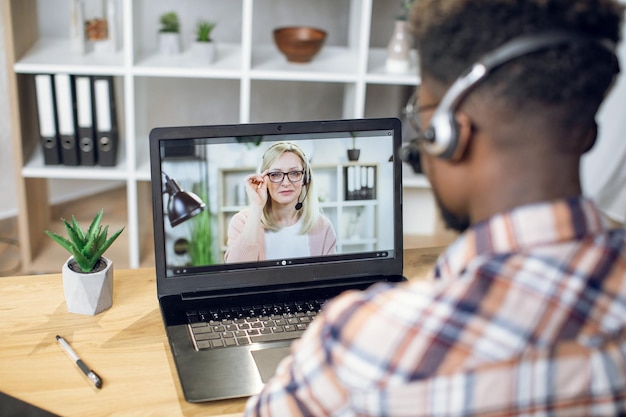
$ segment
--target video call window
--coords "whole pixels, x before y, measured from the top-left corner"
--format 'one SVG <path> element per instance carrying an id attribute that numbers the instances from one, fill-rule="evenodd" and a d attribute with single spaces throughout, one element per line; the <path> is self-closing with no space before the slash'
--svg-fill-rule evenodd
<path id="1" fill-rule="evenodd" d="M 310 179 L 309 183 L 298 197 L 298 202 L 310 194 L 321 216 L 328 220 L 335 235 L 334 247 L 329 256 L 352 254 L 379 254 L 393 250 L 394 232 L 393 142 L 388 131 L 359 132 L 351 137 L 345 133 L 306 135 L 276 135 L 261 137 L 196 139 L 187 141 L 164 141 L 161 147 L 161 170 L 164 177 L 163 212 L 168 275 L 176 275 L 193 268 L 225 266 L 228 247 L 228 230 L 233 217 L 248 207 L 249 201 L 245 186 L 246 179 L 252 174 L 260 173 L 263 158 L 267 150 L 278 142 L 292 142 L 306 156 Z M 193 194 L 206 206 L 201 212 L 174 225 L 170 224 L 168 213 L 177 209 L 172 206 L 172 189 Z M 272 241 L 271 256 L 260 261 L 288 262 L 290 258 L 307 258 L 302 254 L 282 247 L 280 239 Z M 230 267 L 244 266 L 252 260 L 230 262 Z M 291 181 L 287 172 L 282 181 Z M 280 174 L 273 175 L 277 181 Z M 294 179 L 299 174 L 291 173 Z"/>

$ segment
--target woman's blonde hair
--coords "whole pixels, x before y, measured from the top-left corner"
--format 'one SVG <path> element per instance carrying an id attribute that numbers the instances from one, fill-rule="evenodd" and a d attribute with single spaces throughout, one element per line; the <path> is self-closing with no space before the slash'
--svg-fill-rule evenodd
<path id="1" fill-rule="evenodd" d="M 273 164 L 286 152 L 290 152 L 296 155 L 301 161 L 304 173 L 303 180 L 303 192 L 305 196 L 304 200 L 297 200 L 302 203 L 302 207 L 298 212 L 299 219 L 302 219 L 300 234 L 307 234 L 317 222 L 319 214 L 319 206 L 317 198 L 315 194 L 313 177 L 311 169 L 305 154 L 299 146 L 292 142 L 279 142 L 270 146 L 265 152 L 263 156 L 260 168 L 260 173 L 266 170 Z M 263 209 L 261 221 L 264 228 L 275 231 L 280 229 L 271 216 L 272 208 L 272 199 L 268 198 L 267 202 Z"/>

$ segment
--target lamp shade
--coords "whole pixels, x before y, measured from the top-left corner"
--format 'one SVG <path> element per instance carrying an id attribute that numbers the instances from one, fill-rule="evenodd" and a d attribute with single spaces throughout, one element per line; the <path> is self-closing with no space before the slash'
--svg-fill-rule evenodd
<path id="1" fill-rule="evenodd" d="M 201 213 L 206 208 L 206 204 L 195 194 L 191 192 L 184 191 L 176 180 L 171 178 L 164 174 L 166 179 L 165 190 L 169 196 L 169 200 L 167 206 L 167 214 L 171 226 L 174 227 L 191 218 Z"/>

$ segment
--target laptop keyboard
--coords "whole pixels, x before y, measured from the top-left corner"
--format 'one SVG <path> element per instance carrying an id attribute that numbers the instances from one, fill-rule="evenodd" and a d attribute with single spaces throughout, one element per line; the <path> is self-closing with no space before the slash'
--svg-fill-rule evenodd
<path id="1" fill-rule="evenodd" d="M 191 311 L 187 313 L 189 330 L 197 350 L 221 348 L 255 343 L 297 339 L 301 335 L 315 317 L 326 300 L 309 300 L 240 307 Z"/>

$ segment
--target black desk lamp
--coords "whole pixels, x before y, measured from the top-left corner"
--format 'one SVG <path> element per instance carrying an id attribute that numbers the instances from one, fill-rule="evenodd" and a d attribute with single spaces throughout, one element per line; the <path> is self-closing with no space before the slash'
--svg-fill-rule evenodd
<path id="1" fill-rule="evenodd" d="M 176 180 L 171 178 L 163 172 L 162 173 L 165 179 L 165 192 L 170 196 L 167 205 L 167 212 L 169 221 L 171 226 L 174 227 L 191 218 L 201 213 L 206 208 L 206 204 L 195 194 L 191 192 L 184 191 L 180 185 Z"/>

